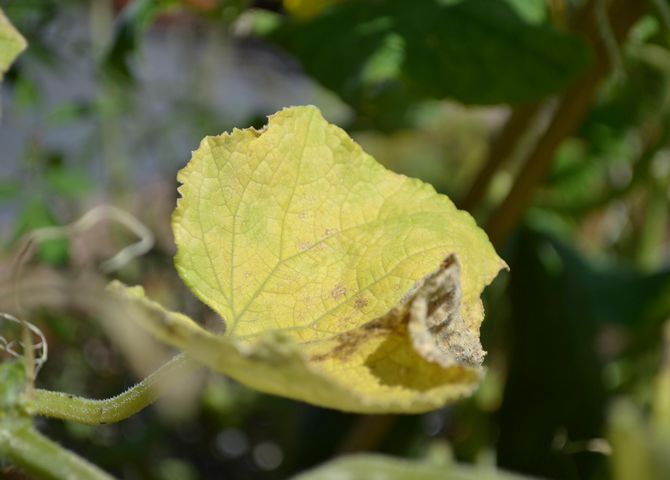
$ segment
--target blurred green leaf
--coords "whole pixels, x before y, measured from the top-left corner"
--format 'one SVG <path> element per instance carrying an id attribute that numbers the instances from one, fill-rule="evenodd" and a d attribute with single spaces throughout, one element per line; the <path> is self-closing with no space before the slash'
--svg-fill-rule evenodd
<path id="1" fill-rule="evenodd" d="M 5 414 L 14 412 L 21 404 L 21 398 L 24 390 L 25 380 L 25 369 L 22 361 L 7 361 L 0 363 L 0 420 L 2 420 Z"/>
<path id="2" fill-rule="evenodd" d="M 174 458 L 170 458 L 163 460 L 159 463 L 158 468 L 159 475 L 158 476 L 160 480 L 196 480 L 198 476 L 197 470 L 186 462 L 182 460 Z"/>
<path id="3" fill-rule="evenodd" d="M 117 80 L 123 80 L 127 81 L 132 79 L 132 74 L 128 62 L 129 58 L 137 51 L 141 36 L 159 14 L 178 8 L 179 3 L 172 0 L 155 1 L 151 0 L 137 0 L 128 3 L 115 23 L 113 38 L 102 60 L 102 65 L 107 72 L 113 74 Z"/>
<path id="4" fill-rule="evenodd" d="M 598 261 L 582 254 L 570 245 L 539 232 L 522 230 L 508 255 L 511 271 L 509 289 L 511 300 L 510 323 L 506 325 L 509 343 L 508 375 L 500 415 L 498 457 L 501 467 L 552 478 L 574 478 L 575 469 L 581 478 L 591 478 L 599 468 L 603 468 L 604 457 L 595 454 L 577 456 L 570 450 L 587 451 L 583 445 L 591 439 L 600 437 L 605 423 L 607 397 L 612 394 L 605 382 L 604 367 L 607 359 L 628 357 L 635 366 L 636 382 L 644 380 L 645 372 L 639 366 L 639 355 L 647 354 L 658 338 L 664 321 L 670 314 L 670 270 L 648 274 L 611 262 Z"/>
<path id="5" fill-rule="evenodd" d="M 43 93 L 36 84 L 34 80 L 27 76 L 18 76 L 13 84 L 14 91 L 13 92 L 13 100 L 20 108 L 29 108 L 37 106 L 42 99 Z"/>
<path id="6" fill-rule="evenodd" d="M 454 464 L 438 464 L 393 458 L 380 455 L 357 455 L 339 458 L 314 469 L 296 476 L 293 480 L 404 480 L 509 480 L 529 478 L 500 471 L 492 467 L 483 467 Z"/>
<path id="7" fill-rule="evenodd" d="M 667 456 L 667 447 L 663 448 L 661 443 L 655 438 L 641 412 L 631 401 L 621 399 L 614 404 L 610 412 L 609 436 L 613 452 L 611 459 L 611 467 L 614 480 L 635 480 L 639 479 L 658 480 L 670 478 L 670 460 Z"/>
<path id="8" fill-rule="evenodd" d="M 20 186 L 15 182 L 10 182 L 12 181 L 2 179 L 0 182 L 0 202 L 8 200 L 13 198 L 17 195 L 20 190 Z"/>
<path id="9" fill-rule="evenodd" d="M 605 84 L 597 101 L 580 128 L 581 135 L 593 141 L 595 147 L 603 146 L 598 130 L 604 125 L 621 136 L 629 128 L 640 124 L 651 117 L 665 112 L 669 103 L 668 84 L 670 77 L 670 51 L 649 45 L 639 47 L 624 57 L 626 76 L 624 81 L 611 79 Z"/>
<path id="10" fill-rule="evenodd" d="M 79 198 L 91 192 L 93 186 L 87 176 L 74 170 L 58 167 L 60 168 L 50 168 L 45 174 L 45 179 L 48 186 L 52 191 L 58 195 L 69 198 Z"/>
<path id="11" fill-rule="evenodd" d="M 36 200 L 27 203 L 17 219 L 17 225 L 15 235 L 16 239 L 36 229 L 45 227 L 60 226 L 51 210 L 47 204 L 40 200 Z M 61 265 L 66 263 L 69 257 L 69 242 L 65 239 L 58 239 L 56 240 L 48 240 L 39 245 L 39 258 L 46 263 L 53 265 Z"/>
<path id="12" fill-rule="evenodd" d="M 652 409 L 652 422 L 654 430 L 659 437 L 670 447 L 670 354 L 668 356 L 670 344 L 670 322 L 666 322 L 664 330 L 665 349 L 665 353 L 661 368 L 656 378 Z"/>
<path id="13" fill-rule="evenodd" d="M 389 127 L 402 121 L 411 103 L 425 99 L 450 97 L 469 104 L 521 103 L 533 101 L 565 88 L 589 64 L 589 51 L 582 40 L 554 30 L 548 25 L 529 22 L 505 1 L 481 0 L 456 1 L 420 0 L 412 2 L 400 0 L 346 2 L 332 7 L 320 16 L 308 21 L 286 23 L 269 37 L 298 58 L 307 72 L 327 87 L 335 91 L 365 119 L 374 119 L 377 125 Z"/>
<path id="14" fill-rule="evenodd" d="M 547 19 L 549 2 L 546 0 L 506 0 L 510 7 L 514 8 L 518 15 L 523 18 L 526 22 L 537 24 L 541 23 Z"/>
<path id="15" fill-rule="evenodd" d="M 88 116 L 95 115 L 94 105 L 87 101 L 81 101 L 79 102 L 69 102 L 62 104 L 50 111 L 48 118 L 49 125 L 55 127 L 62 126 L 62 125 L 79 121 L 83 118 Z"/>

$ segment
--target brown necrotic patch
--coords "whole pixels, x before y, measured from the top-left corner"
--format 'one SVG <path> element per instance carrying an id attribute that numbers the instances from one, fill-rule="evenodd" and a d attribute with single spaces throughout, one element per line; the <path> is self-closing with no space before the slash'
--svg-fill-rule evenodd
<path id="1" fill-rule="evenodd" d="M 373 338 L 381 336 L 387 337 L 386 345 L 403 345 L 402 349 L 396 348 L 396 357 L 402 352 L 403 356 L 417 361 L 420 357 L 422 363 L 428 362 L 438 369 L 461 369 L 477 371 L 482 362 L 485 353 L 481 347 L 477 333 L 469 328 L 460 313 L 462 297 L 460 281 L 461 269 L 455 255 L 449 255 L 441 264 L 439 268 L 424 277 L 403 299 L 399 304 L 384 315 L 351 330 L 340 334 L 329 340 L 331 347 L 327 352 L 313 355 L 311 359 L 316 362 L 331 359 L 345 361 Z M 330 294 L 335 299 L 344 297 L 346 293 L 344 286 L 337 283 Z M 354 300 L 353 307 L 358 310 L 364 308 L 369 301 L 360 295 Z M 403 367 L 406 372 L 413 364 L 411 360 Z M 389 352 L 393 349 L 387 348 L 383 350 Z M 393 364 L 394 358 L 388 358 Z"/>
<path id="2" fill-rule="evenodd" d="M 368 301 L 365 297 L 357 297 L 354 302 L 354 305 L 353 305 L 356 310 L 361 310 L 367 306 L 369 302 Z"/>
<path id="3" fill-rule="evenodd" d="M 455 364 L 447 367 L 428 361 L 414 348 L 407 335 L 403 337 L 392 336 L 384 340 L 366 359 L 365 365 L 376 378 L 381 385 L 396 387 L 419 391 L 426 391 L 449 384 L 461 384 L 466 387 L 477 382 L 479 374 L 478 370 Z"/>
<path id="4" fill-rule="evenodd" d="M 310 359 L 316 362 L 332 359 L 343 361 L 347 359 L 352 355 L 366 342 L 375 337 L 382 336 L 387 336 L 394 334 L 407 335 L 398 329 L 405 330 L 400 322 L 390 322 L 388 314 L 365 324 L 360 327 L 338 335 L 334 339 L 334 344 L 332 348 L 326 352 L 313 355 Z"/>
<path id="5" fill-rule="evenodd" d="M 345 286 L 341 283 L 337 283 L 333 288 L 331 291 L 331 296 L 334 300 L 338 300 L 346 296 L 347 291 Z"/>

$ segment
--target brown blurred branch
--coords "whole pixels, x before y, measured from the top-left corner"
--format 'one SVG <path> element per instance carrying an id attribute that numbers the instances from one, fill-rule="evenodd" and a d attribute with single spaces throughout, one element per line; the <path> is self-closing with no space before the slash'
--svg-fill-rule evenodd
<path id="1" fill-rule="evenodd" d="M 539 108 L 540 102 L 526 105 L 518 106 L 514 108 L 502 129 L 495 137 L 490 146 L 486 162 L 477 175 L 472 185 L 458 207 L 472 212 L 479 205 L 484 198 L 492 180 L 495 174 L 512 153 L 529 127 Z"/>
<path id="2" fill-rule="evenodd" d="M 532 198 L 534 190 L 549 172 L 555 151 L 562 141 L 578 128 L 593 100 L 601 83 L 610 72 L 612 66 L 607 44 L 599 27 L 596 12 L 596 2 L 590 2 L 576 19 L 574 31 L 584 36 L 592 46 L 594 53 L 594 63 L 590 70 L 568 90 L 561 100 L 548 127 L 528 156 L 510 192 L 492 216 L 487 229 L 492 242 L 498 247 L 502 246 L 519 221 Z M 613 37 L 619 45 L 632 27 L 647 9 L 647 1 L 613 0 L 609 3 L 608 16 Z"/>

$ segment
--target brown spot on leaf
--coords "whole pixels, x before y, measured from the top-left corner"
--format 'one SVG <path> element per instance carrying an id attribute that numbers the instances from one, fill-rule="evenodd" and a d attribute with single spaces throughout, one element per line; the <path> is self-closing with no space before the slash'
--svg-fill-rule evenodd
<path id="1" fill-rule="evenodd" d="M 399 304 L 384 315 L 351 330 L 336 336 L 330 351 L 312 356 L 310 360 L 319 361 L 330 359 L 345 360 L 371 339 L 380 336 L 386 337 L 382 346 L 365 361 L 371 369 L 382 369 L 373 373 L 386 382 L 397 382 L 397 366 L 391 368 L 384 359 L 402 349 L 403 355 L 416 359 L 403 366 L 423 364 L 425 368 L 437 371 L 446 370 L 451 375 L 462 376 L 461 372 L 477 376 L 485 354 L 480 344 L 477 332 L 469 327 L 460 313 L 462 294 L 460 282 L 460 264 L 454 255 L 449 255 L 437 270 L 427 275 L 406 294 Z M 337 283 L 330 294 L 336 299 L 347 295 L 343 284 Z M 357 297 L 354 301 L 354 308 L 362 308 L 368 303 L 364 297 Z M 418 389 L 429 388 L 429 384 L 411 381 L 412 388 Z M 412 377 L 411 373 L 404 373 L 401 377 Z"/>
<path id="2" fill-rule="evenodd" d="M 360 310 L 367 306 L 369 302 L 368 301 L 365 297 L 357 297 L 354 302 L 354 308 L 358 310 Z"/>
<path id="3" fill-rule="evenodd" d="M 331 292 L 331 296 L 334 300 L 338 300 L 346 296 L 347 291 L 345 286 L 341 283 L 337 283 L 333 288 Z"/>

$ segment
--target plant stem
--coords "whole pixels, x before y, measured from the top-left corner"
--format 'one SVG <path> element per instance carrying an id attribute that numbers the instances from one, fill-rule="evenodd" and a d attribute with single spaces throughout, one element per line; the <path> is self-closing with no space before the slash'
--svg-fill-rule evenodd
<path id="1" fill-rule="evenodd" d="M 143 380 L 126 391 L 116 396 L 104 400 L 88 399 L 69 394 L 38 389 L 28 398 L 28 408 L 31 413 L 85 424 L 92 424 L 96 425 L 114 423 L 128 418 L 153 403 L 165 388 L 169 387 L 169 380 L 173 379 L 173 375 L 181 370 L 194 369 L 196 364 L 184 354 L 176 356 Z"/>
<path id="2" fill-rule="evenodd" d="M 575 29 L 589 40 L 594 49 L 594 64 L 591 70 L 580 79 L 563 97 L 545 134 L 541 137 L 525 163 L 508 195 L 491 218 L 487 230 L 493 244 L 500 248 L 504 244 L 512 230 L 518 223 L 531 199 L 535 189 L 549 172 L 556 149 L 564 139 L 575 131 L 586 114 L 601 83 L 607 76 L 611 69 L 607 48 L 601 35 L 593 9 L 595 4 L 591 2 L 585 9 Z M 625 0 L 614 0 L 610 2 L 609 15 L 612 34 L 617 42 L 622 42 L 631 27 L 647 10 L 647 2 L 632 2 Z"/>
<path id="3" fill-rule="evenodd" d="M 0 455 L 30 474 L 38 478 L 48 480 L 76 479 L 99 480 L 113 480 L 113 477 L 89 462 L 48 439 L 34 429 L 29 419 L 18 418 L 16 419 L 6 419 L 0 427 Z"/>
<path id="4" fill-rule="evenodd" d="M 459 204 L 459 208 L 466 210 L 473 213 L 483 200 L 494 176 L 509 157 L 519 143 L 524 134 L 528 130 L 540 107 L 540 101 L 532 104 L 518 106 L 514 108 L 502 129 L 495 137 L 491 143 L 487 159 L 463 199 Z"/>

